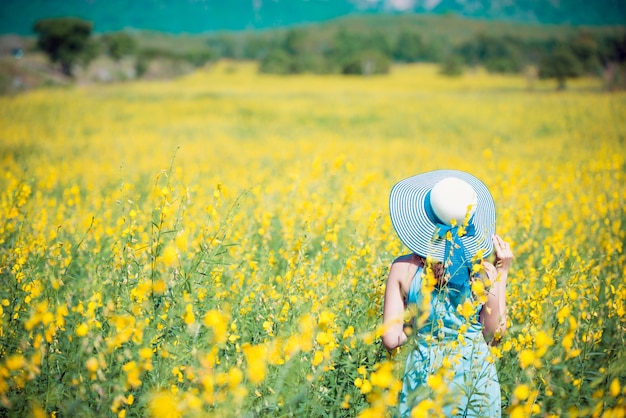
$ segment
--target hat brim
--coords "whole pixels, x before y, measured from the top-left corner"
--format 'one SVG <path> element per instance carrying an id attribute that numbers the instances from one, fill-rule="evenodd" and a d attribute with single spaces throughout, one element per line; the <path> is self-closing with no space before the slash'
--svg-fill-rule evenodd
<path id="1" fill-rule="evenodd" d="M 482 250 L 482 256 L 486 257 L 493 252 L 493 244 L 491 238 L 495 233 L 496 215 L 494 200 L 485 184 L 471 174 L 462 171 L 452 170 L 437 170 L 416 175 L 398 182 L 391 190 L 389 204 L 389 211 L 393 227 L 403 244 L 416 254 L 423 257 L 429 257 L 437 261 L 443 261 L 445 249 L 445 239 L 435 237 L 437 228 L 426 212 L 425 199 L 434 185 L 445 178 L 454 177 L 469 183 L 474 189 L 477 195 L 477 203 L 475 212 L 473 216 L 473 222 L 476 231 L 473 236 L 465 235 L 460 238 L 467 251 L 472 257 Z"/>

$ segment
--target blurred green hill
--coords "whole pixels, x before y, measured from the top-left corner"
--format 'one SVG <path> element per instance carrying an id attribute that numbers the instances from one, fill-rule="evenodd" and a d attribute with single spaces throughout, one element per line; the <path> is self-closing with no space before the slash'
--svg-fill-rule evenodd
<path id="1" fill-rule="evenodd" d="M 0 94 L 23 91 L 43 85 L 120 81 L 141 78 L 171 78 L 223 59 L 259 61 L 260 72 L 280 74 L 306 73 L 381 74 L 387 73 L 392 63 L 428 62 L 441 64 L 443 71 L 452 75 L 471 67 L 481 66 L 494 73 L 524 73 L 528 71 L 541 75 L 541 68 L 556 51 L 560 59 L 551 63 L 551 68 L 567 66 L 569 71 L 543 72 L 546 77 L 559 77 L 558 73 L 570 73 L 567 77 L 590 75 L 605 78 L 607 86 L 623 88 L 626 84 L 626 26 L 614 24 L 586 25 L 543 23 L 515 20 L 464 17 L 455 13 L 374 13 L 351 13 L 343 17 L 263 29 L 219 30 L 197 33 L 182 33 L 142 29 L 97 31 L 98 21 L 85 20 L 93 26 L 90 42 L 89 60 L 77 64 L 70 77 L 46 59 L 42 49 L 38 48 L 35 34 L 0 34 Z M 310 1 L 311 5 L 317 5 L 323 11 L 322 2 Z M 208 6 L 213 2 L 196 0 Z M 0 7 L 6 13 L 7 5 Z M 128 18 L 115 15 L 119 20 Z M 101 0 L 89 0 L 94 4 Z M 301 4 L 295 0 L 289 4 Z M 393 0 L 407 2 L 412 0 Z"/>
<path id="2" fill-rule="evenodd" d="M 224 30 L 231 31 L 277 28 L 299 24 L 320 22 L 348 15 L 363 14 L 387 15 L 426 14 L 454 14 L 459 16 L 490 20 L 503 20 L 530 23 L 585 25 L 613 25 L 626 23 L 626 2 L 622 0 L 448 0 L 27 0 L 1 0 L 0 5 L 0 34 L 14 33 L 20 35 L 30 35 L 35 21 L 44 18 L 70 16 L 92 21 L 96 33 L 133 29 L 155 31 L 179 34 L 197 34 Z"/>

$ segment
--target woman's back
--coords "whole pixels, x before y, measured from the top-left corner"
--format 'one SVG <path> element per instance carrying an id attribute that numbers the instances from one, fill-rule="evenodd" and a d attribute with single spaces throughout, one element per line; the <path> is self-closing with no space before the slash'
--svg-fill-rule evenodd
<path id="1" fill-rule="evenodd" d="M 416 305 L 414 331 L 411 346 L 412 350 L 407 359 L 403 388 L 400 398 L 400 416 L 409 416 L 411 409 L 419 406 L 420 401 L 440 396 L 441 412 L 447 416 L 486 417 L 497 417 L 501 416 L 500 405 L 500 390 L 495 366 L 482 334 L 482 327 L 479 321 L 479 313 L 482 305 L 474 303 L 469 283 L 457 288 L 447 285 L 428 288 L 427 283 L 424 279 L 424 267 L 417 267 L 406 296 L 407 305 Z M 433 387 L 433 382 L 441 378 L 440 387 Z M 438 377 L 429 384 L 429 375 Z"/>

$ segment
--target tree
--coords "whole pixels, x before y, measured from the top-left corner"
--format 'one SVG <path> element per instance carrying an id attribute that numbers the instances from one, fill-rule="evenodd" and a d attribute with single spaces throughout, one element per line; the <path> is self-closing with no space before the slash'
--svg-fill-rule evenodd
<path id="1" fill-rule="evenodd" d="M 243 56 L 243 49 L 239 42 L 239 38 L 232 34 L 225 34 L 221 33 L 211 37 L 206 41 L 206 45 L 219 56 L 217 57 L 238 59 Z"/>
<path id="2" fill-rule="evenodd" d="M 378 52 L 387 58 L 390 59 L 393 53 L 393 48 L 391 44 L 389 39 L 382 32 L 378 31 L 374 31 L 365 37 L 365 44 L 362 50 L 369 50 Z"/>
<path id="3" fill-rule="evenodd" d="M 210 49 L 206 48 L 202 49 L 196 49 L 185 52 L 182 57 L 186 61 L 192 64 L 194 67 L 199 68 L 203 66 L 207 63 L 212 61 L 216 59 L 216 53 Z"/>
<path id="4" fill-rule="evenodd" d="M 284 44 L 284 50 L 289 54 L 293 56 L 303 54 L 307 51 L 307 32 L 303 29 L 290 29 L 287 33 L 285 37 Z"/>
<path id="5" fill-rule="evenodd" d="M 259 66 L 259 70 L 261 73 L 280 74 L 284 75 L 292 73 L 293 61 L 291 56 L 287 52 L 282 49 L 277 48 L 269 52 L 261 61 Z"/>
<path id="6" fill-rule="evenodd" d="M 34 25 L 34 30 L 38 35 L 37 46 L 47 54 L 53 63 L 60 63 L 62 71 L 68 76 L 72 76 L 72 70 L 74 65 L 78 63 L 86 65 L 97 56 L 97 51 L 95 43 L 91 40 L 92 23 L 76 18 L 54 18 L 40 20 Z"/>
<path id="7" fill-rule="evenodd" d="M 598 43 L 593 34 L 587 31 L 581 31 L 577 36 L 572 39 L 571 44 L 571 50 L 581 63 L 583 71 L 589 74 L 596 74 L 600 73 L 602 66 L 600 62 L 599 48 Z"/>
<path id="8" fill-rule="evenodd" d="M 477 33 L 474 38 L 464 43 L 457 49 L 457 53 L 464 59 L 465 63 L 472 66 L 479 65 L 483 65 L 489 72 L 496 73 L 514 73 L 519 72 L 523 69 L 522 50 L 522 41 L 516 38 L 508 36 L 502 37 L 497 37 L 481 33 Z"/>
<path id="9" fill-rule="evenodd" d="M 246 59 L 260 60 L 264 56 L 271 50 L 278 46 L 278 42 L 274 39 L 269 37 L 262 37 L 261 35 L 249 34 L 244 38 L 243 45 L 243 58 Z"/>
<path id="10" fill-rule="evenodd" d="M 367 76 L 377 74 L 386 74 L 389 72 L 390 64 L 389 58 L 384 54 L 377 50 L 367 50 L 359 53 L 353 56 L 342 64 L 341 73 L 348 75 L 363 75 Z"/>
<path id="11" fill-rule="evenodd" d="M 426 49 L 423 41 L 420 35 L 417 33 L 404 30 L 400 34 L 396 43 L 394 51 L 394 58 L 400 61 L 407 62 L 416 62 L 424 59 L 426 54 Z"/>
<path id="12" fill-rule="evenodd" d="M 603 67 L 603 77 L 607 87 L 611 90 L 617 89 L 626 90 L 626 33 L 616 34 L 603 37 L 598 40 L 598 57 Z"/>
<path id="13" fill-rule="evenodd" d="M 137 52 L 137 43 L 133 37 L 126 33 L 122 32 L 106 35 L 101 39 L 109 56 L 116 61 L 118 61 L 125 56 L 132 55 Z"/>
<path id="14" fill-rule="evenodd" d="M 583 71 L 582 65 L 576 56 L 567 45 L 561 45 L 556 48 L 539 63 L 539 76 L 542 78 L 555 78 L 558 83 L 557 89 L 562 90 L 566 88 L 566 82 L 567 78 L 574 78 L 580 76 Z"/>
<path id="15" fill-rule="evenodd" d="M 334 35 L 332 42 L 332 46 L 326 55 L 333 67 L 338 68 L 339 72 L 345 74 L 358 74 L 367 75 L 388 73 L 390 64 L 390 49 L 389 44 L 382 34 L 375 32 L 369 35 L 353 31 L 349 31 L 343 28 Z"/>
<path id="16" fill-rule="evenodd" d="M 341 68 L 344 62 L 350 61 L 367 47 L 363 36 L 354 32 L 351 32 L 342 27 L 334 36 L 331 43 L 331 47 L 327 54 L 328 59 L 332 61 L 337 66 Z"/>
<path id="17" fill-rule="evenodd" d="M 286 34 L 283 43 L 282 49 L 289 57 L 289 73 L 297 74 L 315 70 L 308 65 L 313 62 L 310 58 L 312 54 L 312 49 L 307 31 L 303 29 L 290 29 Z M 281 58 L 273 54 L 272 55 L 273 58 Z"/>
<path id="18" fill-rule="evenodd" d="M 451 77 L 455 77 L 459 76 L 463 74 L 463 64 L 462 59 L 458 54 L 451 53 L 445 56 L 440 65 L 439 73 L 443 75 Z"/>

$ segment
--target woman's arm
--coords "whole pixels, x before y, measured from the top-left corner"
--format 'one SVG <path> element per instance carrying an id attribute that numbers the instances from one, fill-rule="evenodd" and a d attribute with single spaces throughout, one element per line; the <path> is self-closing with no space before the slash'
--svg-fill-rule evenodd
<path id="1" fill-rule="evenodd" d="M 403 282 L 410 273 L 409 268 L 409 263 L 401 258 L 395 261 L 392 265 L 388 276 L 384 298 L 383 327 L 382 343 L 385 348 L 390 351 L 404 344 L 408 339 L 403 329 L 404 321 L 405 301 L 403 293 Z"/>
<path id="2" fill-rule="evenodd" d="M 499 340 L 506 330 L 507 323 L 506 312 L 506 288 L 508 276 L 508 271 L 512 261 L 513 255 L 508 243 L 502 240 L 499 236 L 495 235 L 493 239 L 496 260 L 495 267 L 489 263 L 485 263 L 485 269 L 488 277 L 491 282 L 491 287 L 489 291 L 488 299 L 480 313 L 480 320 L 483 325 L 483 333 L 487 342 L 494 343 Z"/>

